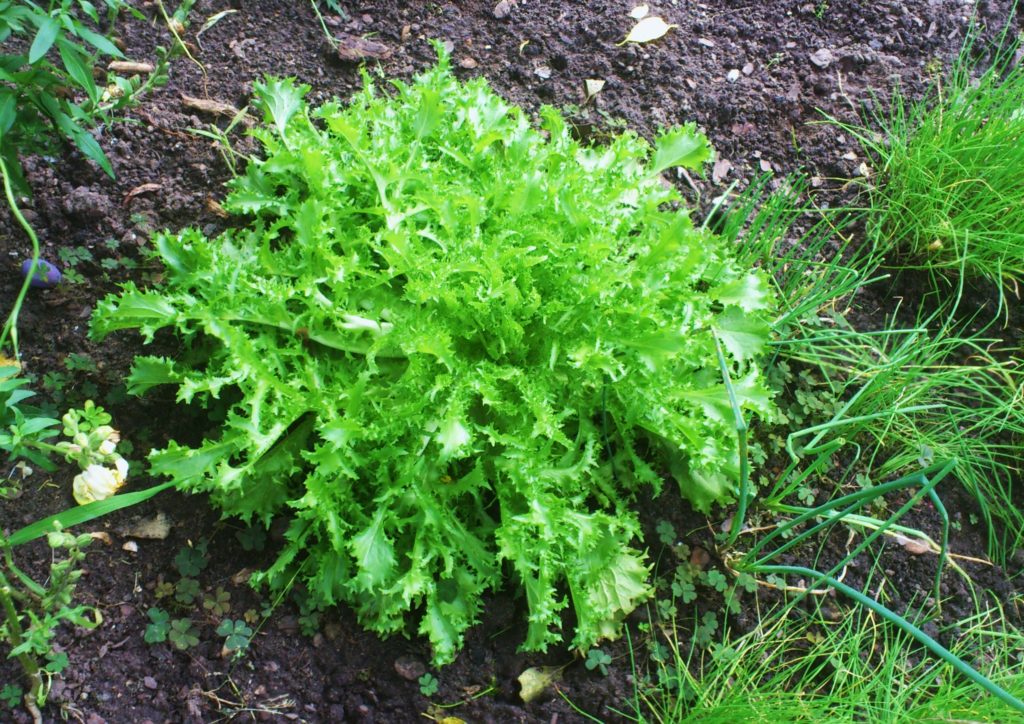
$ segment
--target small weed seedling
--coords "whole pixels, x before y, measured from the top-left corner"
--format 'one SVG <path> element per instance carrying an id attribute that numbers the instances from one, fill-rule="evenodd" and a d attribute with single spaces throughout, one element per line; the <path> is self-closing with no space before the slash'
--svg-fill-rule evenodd
<path id="1" fill-rule="evenodd" d="M 436 694 L 439 688 L 439 682 L 429 671 L 418 678 L 419 689 L 422 695 L 429 698 Z"/>
<path id="2" fill-rule="evenodd" d="M 204 609 L 208 610 L 212 615 L 218 617 L 226 615 L 230 610 L 230 593 L 226 591 L 221 587 L 217 587 L 215 591 L 204 599 L 203 604 Z"/>
<path id="3" fill-rule="evenodd" d="M 191 577 L 196 576 L 204 570 L 208 563 L 205 553 L 205 545 L 200 543 L 201 549 L 199 546 L 182 548 L 174 559 L 174 566 L 183 577 Z"/>
<path id="4" fill-rule="evenodd" d="M 5 684 L 0 693 L 0 699 L 6 703 L 8 707 L 12 709 L 16 708 L 24 695 L 24 692 L 21 686 L 14 684 Z"/>
<path id="5" fill-rule="evenodd" d="M 254 631 L 244 620 L 234 620 L 226 619 L 216 628 L 216 633 L 225 639 L 222 648 L 222 657 L 238 658 L 244 655 L 250 645 Z"/>
<path id="6" fill-rule="evenodd" d="M 603 676 L 608 676 L 608 665 L 612 663 L 612 658 L 600 648 L 593 648 L 588 651 L 584 666 L 591 671 L 597 670 Z"/>
<path id="7" fill-rule="evenodd" d="M 200 585 L 197 579 L 190 578 L 181 578 L 175 586 L 174 600 L 179 603 L 188 606 L 194 603 L 200 595 Z"/>
<path id="8" fill-rule="evenodd" d="M 158 608 L 150 608 L 147 613 L 150 623 L 146 626 L 144 634 L 144 640 L 150 644 L 162 643 L 167 640 L 168 635 L 170 631 L 170 615 L 165 611 Z"/>
<path id="9" fill-rule="evenodd" d="M 168 640 L 178 649 L 184 651 L 191 647 L 198 645 L 199 641 L 198 631 L 191 620 L 187 618 L 182 618 L 171 621 L 170 628 L 167 634 Z"/>

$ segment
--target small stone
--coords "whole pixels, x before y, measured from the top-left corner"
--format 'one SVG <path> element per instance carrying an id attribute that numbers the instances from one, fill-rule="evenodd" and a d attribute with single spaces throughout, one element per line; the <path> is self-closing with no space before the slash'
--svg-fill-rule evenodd
<path id="1" fill-rule="evenodd" d="M 742 73 L 747 76 L 751 75 L 754 70 L 754 64 L 749 62 L 744 65 L 742 69 Z"/>
<path id="2" fill-rule="evenodd" d="M 552 74 L 552 71 L 550 67 L 546 65 L 541 65 L 536 68 L 534 72 L 537 76 L 543 80 L 546 80 L 550 78 Z"/>
<path id="3" fill-rule="evenodd" d="M 706 38 L 698 38 L 697 43 L 705 47 L 711 48 L 715 47 L 715 43 L 711 40 Z"/>
<path id="4" fill-rule="evenodd" d="M 510 16 L 513 5 L 512 0 L 500 0 L 494 7 L 492 12 L 494 17 L 498 19 L 504 19 Z"/>
<path id="5" fill-rule="evenodd" d="M 143 683 L 144 687 L 151 690 L 155 690 L 158 688 L 158 684 L 156 680 L 151 676 L 145 676 L 143 679 Z"/>
<path id="6" fill-rule="evenodd" d="M 459 60 L 459 66 L 464 69 L 475 69 L 478 65 L 477 61 L 474 58 L 466 56 Z"/>
<path id="7" fill-rule="evenodd" d="M 738 81 L 741 75 L 740 69 L 733 69 L 729 70 L 726 76 L 726 80 L 731 83 Z"/>
<path id="8" fill-rule="evenodd" d="M 692 550 L 690 559 L 690 563 L 699 570 L 703 570 L 707 566 L 710 561 L 710 555 L 706 550 L 696 545 Z"/>
<path id="9" fill-rule="evenodd" d="M 399 676 L 408 681 L 416 681 L 427 672 L 426 666 L 419 660 L 411 656 L 401 656 L 394 663 L 394 667 Z"/>
<path id="10" fill-rule="evenodd" d="M 822 48 L 809 55 L 810 62 L 819 68 L 824 69 L 831 65 L 834 59 L 832 52 L 826 48 Z"/>
<path id="11" fill-rule="evenodd" d="M 134 541 L 127 541 L 122 545 L 122 549 L 128 552 L 133 553 L 138 553 L 138 544 Z"/>

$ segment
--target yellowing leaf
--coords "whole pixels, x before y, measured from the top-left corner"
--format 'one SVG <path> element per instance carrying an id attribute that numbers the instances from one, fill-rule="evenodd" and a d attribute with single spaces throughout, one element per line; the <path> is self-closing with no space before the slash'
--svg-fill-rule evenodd
<path id="1" fill-rule="evenodd" d="M 631 10 L 629 14 L 631 18 L 638 20 L 642 19 L 649 14 L 649 6 L 646 4 L 642 4 L 635 7 Z"/>
<path id="2" fill-rule="evenodd" d="M 562 667 L 541 666 L 528 668 L 518 677 L 521 687 L 520 695 L 524 703 L 528 703 L 536 699 L 547 690 L 549 686 L 558 679 L 562 671 Z"/>
<path id="3" fill-rule="evenodd" d="M 17 360 L 0 353 L 0 368 L 5 370 L 3 374 L 0 374 L 0 380 L 10 377 L 12 372 L 15 373 L 21 369 L 21 364 Z"/>
<path id="4" fill-rule="evenodd" d="M 679 26 L 666 23 L 661 17 L 655 16 L 648 16 L 640 19 L 619 46 L 629 42 L 638 43 L 647 43 L 662 37 L 672 28 Z"/>

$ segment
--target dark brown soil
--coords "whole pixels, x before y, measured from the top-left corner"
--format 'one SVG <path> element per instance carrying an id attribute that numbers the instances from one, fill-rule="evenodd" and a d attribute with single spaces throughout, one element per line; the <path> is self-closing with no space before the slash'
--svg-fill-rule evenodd
<path id="1" fill-rule="evenodd" d="M 387 48 L 387 58 L 370 62 L 388 77 L 406 78 L 434 61 L 428 38 L 448 41 L 460 76 L 484 75 L 502 95 L 533 112 L 544 103 L 566 108 L 577 124 L 597 134 L 623 125 L 649 137 L 660 127 L 696 120 L 714 142 L 720 160 L 713 178 L 691 180 L 703 205 L 733 182 L 767 171 L 808 170 L 828 202 L 864 161 L 854 138 L 820 122 L 823 113 L 847 120 L 883 103 L 895 81 L 913 98 L 923 91 L 932 61 L 948 62 L 961 48 L 972 7 L 958 0 L 834 0 L 818 3 L 729 0 L 720 3 L 654 2 L 651 11 L 678 25 L 665 38 L 645 46 L 617 46 L 631 24 L 627 2 L 512 1 L 504 18 L 493 1 L 344 3 L 348 17 L 325 16 L 332 33 L 369 38 Z M 43 243 L 43 258 L 59 263 L 61 249 L 87 248 L 93 258 L 77 265 L 83 281 L 31 293 L 20 320 L 23 362 L 39 388 L 46 372 L 65 373 L 57 403 L 99 396 L 136 449 L 134 470 L 143 470 L 142 452 L 171 439 L 195 439 L 204 426 L 202 411 L 186 410 L 158 394 L 139 400 L 124 397 L 122 380 L 141 343 L 127 334 L 98 345 L 86 338 L 89 314 L 98 300 L 128 278 L 146 284 L 160 277 L 145 253 L 153 232 L 196 224 L 212 235 L 229 223 L 216 212 L 230 170 L 216 144 L 189 131 L 227 122 L 184 107 L 182 95 L 246 106 L 254 80 L 265 74 L 296 76 L 313 87 L 312 102 L 349 95 L 360 86 L 358 67 L 334 55 L 308 3 L 294 0 L 198 0 L 186 35 L 198 64 L 181 57 L 173 62 L 170 84 L 147 97 L 125 120 L 97 133 L 118 175 L 113 181 L 72 150 L 57 158 L 26 158 L 25 166 L 34 196 L 24 206 Z M 312 638 L 300 634 L 299 610 L 291 599 L 282 601 L 260 629 L 247 656 L 236 664 L 221 658 L 215 618 L 195 606 L 191 613 L 201 631 L 201 644 L 186 652 L 143 642 L 147 608 L 157 605 L 157 582 L 178 579 L 172 561 L 182 546 L 208 540 L 209 566 L 198 576 L 205 592 L 222 587 L 230 593 L 232 619 L 273 602 L 246 586 L 239 574 L 272 561 L 273 539 L 264 553 L 243 551 L 231 523 L 221 523 L 203 501 L 171 493 L 86 528 L 110 533 L 110 543 L 90 546 L 79 598 L 102 609 L 104 624 L 94 631 L 67 630 L 58 637 L 71 663 L 54 687 L 45 717 L 97 722 L 265 720 L 419 722 L 431 705 L 415 680 L 430 658 L 420 638 L 382 640 L 361 630 L 347 609 L 325 614 Z M 627 649 L 620 643 L 607 648 L 616 658 L 607 677 L 588 670 L 565 649 L 542 655 L 516 653 L 523 636 L 523 605 L 513 590 L 495 594 L 457 661 L 437 674 L 441 689 L 431 700 L 463 705 L 430 713 L 475 722 L 564 722 L 584 720 L 570 702 L 601 720 L 617 720 L 634 692 Z M 20 498 L 0 502 L 0 520 L 7 531 L 72 505 L 68 472 L 30 477 Z M 697 516 L 669 490 L 658 500 L 642 501 L 652 553 L 659 549 L 654 525 L 668 518 L 689 544 L 712 551 L 719 522 Z M 894 573 L 893 607 L 909 605 L 930 586 L 935 562 L 892 547 L 883 564 Z M 21 280 L 18 266 L 30 255 L 28 242 L 6 213 L 0 213 L 0 310 L 9 309 Z M 145 61 L 172 39 L 152 3 L 140 3 L 152 22 L 124 21 L 117 29 L 131 59 Z M 528 665 L 566 665 L 560 696 L 522 705 L 516 678 Z M 969 520 L 971 501 L 947 485 L 947 505 L 962 525 L 952 548 L 962 555 L 984 557 L 985 541 Z M 164 511 L 173 525 L 166 541 L 139 540 L 137 553 L 122 549 L 128 522 Z M 965 564 L 976 584 L 1008 599 L 1011 592 L 1000 570 Z M 1007 22 L 1010 2 L 982 2 L 977 13 L 990 32 Z M 33 572 L 45 571 L 49 550 L 38 544 L 19 549 L 20 561 Z M 947 584 L 951 617 L 970 603 L 962 584 L 951 577 Z M 589 78 L 607 81 L 594 103 L 585 105 L 583 84 Z M 95 370 L 68 372 L 65 362 L 72 353 L 93 360 Z M 934 533 L 938 519 L 923 508 L 913 522 Z M 206 19 L 232 8 L 232 12 L 196 38 Z M 19 676 L 13 662 L 2 662 L 0 682 Z M 154 482 L 136 474 L 131 485 L 138 490 Z M 131 196 L 142 184 L 160 184 L 157 190 Z M 252 147 L 237 133 L 232 138 L 242 152 Z"/>

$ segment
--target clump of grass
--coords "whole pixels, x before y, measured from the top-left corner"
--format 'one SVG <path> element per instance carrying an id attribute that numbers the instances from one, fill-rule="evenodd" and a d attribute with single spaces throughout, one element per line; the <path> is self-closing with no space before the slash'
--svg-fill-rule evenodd
<path id="1" fill-rule="evenodd" d="M 898 254 L 901 266 L 924 268 L 944 278 L 959 273 L 969 277 L 980 277 L 1015 289 L 1024 276 L 1024 66 L 1014 59 L 1020 41 L 1005 42 L 1005 33 L 987 67 L 977 60 L 977 38 L 973 32 L 945 78 L 937 72 L 931 93 L 921 101 L 911 103 L 897 87 L 887 111 L 878 112 L 872 120 L 880 133 L 865 127 L 842 126 L 857 137 L 874 161 L 876 176 L 870 197 L 869 231 L 880 250 Z"/>
<path id="2" fill-rule="evenodd" d="M 966 305 L 961 288 L 937 301 L 908 310 L 915 323 L 900 325 L 895 311 L 877 328 L 864 328 L 861 316 L 848 314 L 859 307 L 858 291 L 885 278 L 878 271 L 883 258 L 869 245 L 852 245 L 846 230 L 853 213 L 848 209 L 831 210 L 794 239 L 795 220 L 816 211 L 801 199 L 807 188 L 797 179 L 789 179 L 769 194 L 765 178 L 750 186 L 735 204 L 722 234 L 739 245 L 744 264 L 764 266 L 773 281 L 781 312 L 775 324 L 775 364 L 782 362 L 811 371 L 819 386 L 815 393 L 828 399 L 818 408 L 836 411 L 801 430 L 789 430 L 787 448 L 793 462 L 785 475 L 775 477 L 762 502 L 775 510 L 806 481 L 807 467 L 843 449 L 844 477 L 821 483 L 838 490 L 856 471 L 884 479 L 912 473 L 937 461 L 956 461 L 952 474 L 976 499 L 989 536 L 989 555 L 1002 564 L 1024 543 L 1024 511 L 1017 505 L 1024 439 L 1024 375 L 989 326 L 978 329 L 973 320 L 955 322 Z"/>
<path id="3" fill-rule="evenodd" d="M 1006 721 L 1015 716 L 1000 699 L 982 694 L 978 689 L 951 672 L 945 663 L 928 658 L 905 632 L 891 627 L 864 609 L 852 608 L 833 621 L 817 610 L 810 616 L 785 615 L 787 607 L 763 618 L 759 627 L 739 637 L 726 632 L 720 645 L 705 651 L 681 644 L 674 630 L 666 630 L 664 640 L 670 655 L 654 665 L 648 680 L 658 684 L 638 687 L 637 694 L 620 715 L 635 722 L 827 721 L 831 722 L 976 721 Z M 955 625 L 953 653 L 962 659 L 979 661 L 981 668 L 1005 688 L 1018 694 L 1024 690 L 1024 669 L 1020 657 L 1024 634 L 1006 623 L 999 606 L 979 605 L 975 613 Z"/>

